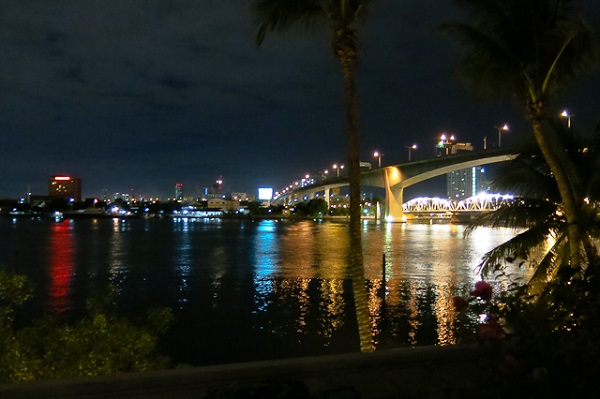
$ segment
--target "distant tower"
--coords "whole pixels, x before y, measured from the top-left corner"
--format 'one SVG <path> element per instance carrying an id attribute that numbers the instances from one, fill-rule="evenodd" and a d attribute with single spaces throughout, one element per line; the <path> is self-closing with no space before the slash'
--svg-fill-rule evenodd
<path id="1" fill-rule="evenodd" d="M 68 175 L 55 175 L 50 178 L 48 194 L 51 197 L 58 198 L 62 198 L 66 199 L 70 201 L 79 202 L 81 201 L 81 179 L 76 177 L 66 176 Z"/>
<path id="2" fill-rule="evenodd" d="M 488 181 L 487 181 L 484 168 L 480 166 L 467 168 L 447 173 L 447 198 L 453 200 L 462 200 L 474 196 L 487 189 Z M 448 139 L 442 135 L 442 140 L 436 144 L 436 155 L 438 157 L 456 154 L 473 151 L 474 149 L 471 143 L 456 143 L 453 135 Z"/>
<path id="3" fill-rule="evenodd" d="M 182 183 L 177 183 L 175 187 L 175 200 L 179 202 L 182 202 L 184 198 L 183 191 L 183 187 Z"/>
<path id="4" fill-rule="evenodd" d="M 214 182 L 211 187 L 210 192 L 209 194 L 214 197 L 220 197 L 222 193 L 222 188 L 223 182 L 221 178 L 220 178 Z"/>

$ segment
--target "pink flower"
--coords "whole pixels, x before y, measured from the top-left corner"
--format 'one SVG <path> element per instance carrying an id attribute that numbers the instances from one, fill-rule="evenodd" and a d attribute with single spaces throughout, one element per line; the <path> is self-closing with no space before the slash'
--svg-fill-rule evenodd
<path id="1" fill-rule="evenodd" d="M 492 297 L 492 287 L 487 282 L 483 281 L 480 281 L 475 284 L 475 290 L 471 291 L 469 295 L 477 297 L 485 301 L 490 301 Z"/>
<path id="2" fill-rule="evenodd" d="M 456 296 L 452 298 L 454 309 L 459 312 L 467 308 L 468 306 L 468 300 L 462 297 Z"/>

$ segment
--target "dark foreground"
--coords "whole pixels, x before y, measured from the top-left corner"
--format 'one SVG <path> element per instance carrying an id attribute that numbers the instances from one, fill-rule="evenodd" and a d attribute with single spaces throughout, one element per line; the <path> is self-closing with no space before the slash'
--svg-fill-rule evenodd
<path id="1" fill-rule="evenodd" d="M 499 368 L 498 357 L 489 351 L 471 347 L 419 347 L 413 348 L 380 351 L 372 353 L 361 353 L 202 367 L 104 377 L 0 385 L 0 399 L 71 398 L 139 398 L 152 399 L 175 398 L 179 399 L 220 398 L 325 398 L 332 399 L 435 398 L 508 397 L 537 397 L 535 390 L 530 392 L 518 391 L 519 383 Z"/>

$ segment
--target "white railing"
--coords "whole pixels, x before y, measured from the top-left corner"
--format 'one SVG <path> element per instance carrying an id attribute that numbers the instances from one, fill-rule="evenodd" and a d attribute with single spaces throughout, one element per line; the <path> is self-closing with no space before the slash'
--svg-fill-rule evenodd
<path id="1" fill-rule="evenodd" d="M 447 199 L 423 197 L 416 198 L 403 204 L 403 213 L 444 213 L 449 212 L 453 213 L 458 212 L 482 212 L 495 210 L 504 202 L 511 201 L 515 198 L 511 195 L 493 194 L 482 194 L 460 201 L 452 201 Z"/>

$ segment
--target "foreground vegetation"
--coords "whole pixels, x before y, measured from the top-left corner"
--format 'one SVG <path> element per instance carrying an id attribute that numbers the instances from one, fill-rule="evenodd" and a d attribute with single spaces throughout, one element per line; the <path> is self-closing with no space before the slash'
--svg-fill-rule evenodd
<path id="1" fill-rule="evenodd" d="M 100 295 L 88 303 L 87 316 L 70 322 L 48 316 L 35 320 L 27 320 L 19 311 L 23 305 L 32 295 L 32 289 L 25 276 L 12 274 L 0 270 L 0 382 L 9 382 L 72 377 L 105 375 L 123 372 L 135 372 L 166 368 L 169 364 L 168 359 L 158 353 L 158 336 L 165 332 L 172 320 L 172 315 L 169 309 L 152 309 L 141 319 L 135 322 L 115 316 L 111 309 L 110 303 L 112 298 L 110 294 Z"/>

